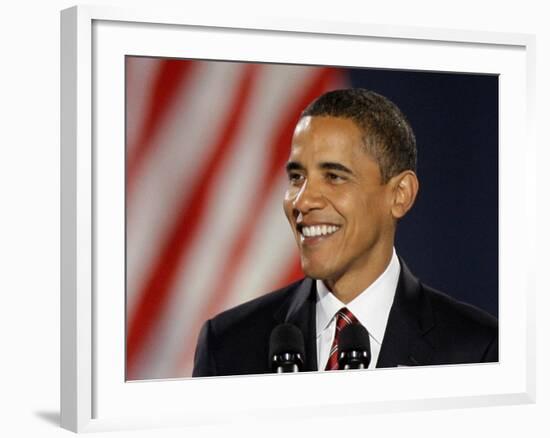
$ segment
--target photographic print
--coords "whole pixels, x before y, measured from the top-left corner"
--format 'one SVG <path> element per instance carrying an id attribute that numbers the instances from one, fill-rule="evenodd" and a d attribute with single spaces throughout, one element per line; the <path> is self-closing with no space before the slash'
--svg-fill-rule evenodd
<path id="1" fill-rule="evenodd" d="M 403 266 L 424 284 L 478 309 L 490 318 L 498 319 L 498 186 L 499 140 L 498 135 L 499 75 L 220 61 L 134 56 L 125 56 L 126 169 L 126 380 L 141 380 L 191 377 L 199 333 L 205 322 L 224 311 L 301 280 L 306 275 L 292 225 L 283 212 L 284 197 L 295 176 L 288 173 L 286 167 L 302 112 L 314 101 L 326 93 L 345 89 L 368 90 L 389 100 L 402 112 L 416 138 L 418 193 L 408 213 L 399 219 L 393 247 Z M 443 348 L 469 349 L 461 359 L 424 361 L 423 353 L 416 353 L 411 363 L 393 363 L 389 357 L 397 353 L 384 344 L 396 329 L 384 320 L 381 328 L 369 329 L 371 349 L 383 366 L 482 362 L 483 352 L 457 343 Z M 259 366 L 234 370 L 235 374 L 271 372 L 268 367 L 269 330 L 253 324 L 248 335 L 259 351 L 247 352 L 246 336 L 235 349 L 219 347 L 218 354 L 252 355 Z M 307 371 L 323 369 L 327 356 L 320 358 L 311 335 L 305 335 Z M 358 221 L 369 233 L 368 213 L 364 221 Z M 344 243 L 348 249 L 358 241 L 351 239 Z M 442 323 L 457 324 L 452 318 Z"/>

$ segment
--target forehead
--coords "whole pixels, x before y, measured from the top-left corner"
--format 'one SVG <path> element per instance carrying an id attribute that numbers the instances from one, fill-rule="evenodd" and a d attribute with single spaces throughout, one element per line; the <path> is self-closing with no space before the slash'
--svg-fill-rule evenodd
<path id="1" fill-rule="evenodd" d="M 348 160 L 352 161 L 356 159 L 369 157 L 363 149 L 362 134 L 358 126 L 352 120 L 338 117 L 318 116 L 308 116 L 302 118 L 298 123 L 295 129 L 292 141 L 291 152 L 291 159 L 306 158 L 313 158 L 318 157 L 319 159 L 336 158 Z"/>

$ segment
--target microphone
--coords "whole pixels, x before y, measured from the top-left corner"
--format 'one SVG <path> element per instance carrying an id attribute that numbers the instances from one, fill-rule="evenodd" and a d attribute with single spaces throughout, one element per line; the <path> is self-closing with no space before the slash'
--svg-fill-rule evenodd
<path id="1" fill-rule="evenodd" d="M 303 368 L 305 355 L 305 351 L 303 334 L 295 325 L 288 323 L 284 323 L 275 327 L 271 333 L 270 339 L 269 356 L 269 360 L 273 371 L 278 373 L 299 372 Z"/>
<path id="2" fill-rule="evenodd" d="M 338 348 L 339 351 L 338 362 L 340 370 L 355 369 L 367 369 L 371 360 L 371 356 L 369 336 L 368 332 L 365 327 L 360 324 L 350 324 L 343 328 L 339 335 Z"/>

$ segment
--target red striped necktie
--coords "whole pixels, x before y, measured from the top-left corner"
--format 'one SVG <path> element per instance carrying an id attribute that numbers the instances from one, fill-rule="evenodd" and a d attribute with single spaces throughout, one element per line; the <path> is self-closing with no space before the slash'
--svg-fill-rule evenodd
<path id="1" fill-rule="evenodd" d="M 325 370 L 327 371 L 334 370 L 338 370 L 338 353 L 339 355 L 338 346 L 339 336 L 342 329 L 348 325 L 353 324 L 359 323 L 356 317 L 344 306 L 337 314 L 336 325 L 336 329 L 333 343 L 330 352 L 328 361 Z"/>

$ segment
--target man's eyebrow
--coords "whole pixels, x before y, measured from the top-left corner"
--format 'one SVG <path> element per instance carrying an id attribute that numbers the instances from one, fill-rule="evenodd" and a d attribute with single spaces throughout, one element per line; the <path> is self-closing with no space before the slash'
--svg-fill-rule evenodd
<path id="1" fill-rule="evenodd" d="M 353 174 L 352 170 L 342 164 L 335 162 L 322 162 L 319 166 L 321 169 L 326 170 L 336 170 L 340 171 L 353 175 Z"/>
<path id="2" fill-rule="evenodd" d="M 294 170 L 303 170 L 305 169 L 303 165 L 301 163 L 294 161 L 288 161 L 285 167 L 287 173 Z"/>

